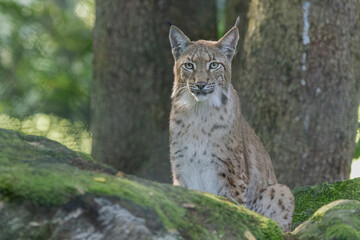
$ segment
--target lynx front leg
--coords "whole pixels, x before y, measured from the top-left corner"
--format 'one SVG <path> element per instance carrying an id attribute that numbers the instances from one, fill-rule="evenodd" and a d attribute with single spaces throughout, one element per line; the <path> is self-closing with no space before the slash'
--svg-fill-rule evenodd
<path id="1" fill-rule="evenodd" d="M 174 186 L 178 186 L 189 187 L 186 184 L 186 183 L 183 178 L 180 174 L 176 174 L 174 170 L 173 173 L 173 184 Z"/>
<path id="2" fill-rule="evenodd" d="M 179 181 L 176 177 L 173 177 L 173 185 L 176 186 L 181 186 L 181 185 Z"/>
<path id="3" fill-rule="evenodd" d="M 248 206 L 250 209 L 255 211 L 276 221 L 280 226 L 284 232 L 286 231 L 290 231 L 291 227 L 294 210 L 294 197 L 292 193 L 288 187 L 284 185 L 280 184 L 276 184 L 269 186 L 261 192 L 257 199 L 256 199 Z"/>

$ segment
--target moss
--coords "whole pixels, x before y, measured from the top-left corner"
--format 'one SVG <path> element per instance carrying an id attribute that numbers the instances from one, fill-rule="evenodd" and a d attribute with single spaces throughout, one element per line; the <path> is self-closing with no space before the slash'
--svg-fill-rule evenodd
<path id="1" fill-rule="evenodd" d="M 168 230 L 177 231 L 186 239 L 243 239 L 252 235 L 258 239 L 282 239 L 282 233 L 278 226 L 271 220 L 242 207 L 236 205 L 219 196 L 153 182 L 126 175 L 122 177 L 111 174 L 116 172 L 114 169 L 89 158 L 89 156 L 72 151 L 58 143 L 45 138 L 20 134 L 12 131 L 0 130 L 0 166 L 0 192 L 2 199 L 13 202 L 26 200 L 37 206 L 52 208 L 59 206 L 78 196 L 86 193 L 117 197 L 154 210 Z M 360 199 L 360 178 L 332 184 L 324 183 L 316 186 L 296 188 L 293 192 L 296 198 L 296 206 L 294 220 L 295 227 L 307 219 L 312 222 L 322 222 L 328 212 L 323 208 L 314 214 L 320 207 L 338 199 Z M 337 223 L 330 229 L 320 226 L 327 234 L 338 233 L 341 229 L 343 235 L 356 236 L 351 223 L 345 224 L 343 219 L 336 219 L 330 224 Z M 352 210 L 352 205 L 341 205 L 341 211 Z M 331 206 L 332 211 L 338 210 L 335 206 Z"/>
<path id="2" fill-rule="evenodd" d="M 323 183 L 319 185 L 315 186 L 298 187 L 293 190 L 296 199 L 295 204 L 295 211 L 293 223 L 294 228 L 306 220 L 317 210 L 321 207 L 336 200 L 343 199 L 360 200 L 360 178 L 356 179 L 348 180 L 341 182 L 336 182 L 332 184 L 327 183 Z"/>
<path id="3" fill-rule="evenodd" d="M 37 208 L 29 208 L 24 205 L 12 204 L 6 204 L 1 207 L 0 216 L 0 232 L 1 234 L 0 239 L 3 240 L 24 239 L 49 240 L 49 236 L 51 236 L 51 229 L 49 228 L 49 224 L 38 224 L 33 227 L 32 228 L 30 223 L 34 224 L 45 221 L 45 215 L 47 218 L 50 214 L 49 211 L 41 211 Z M 37 216 L 41 216 L 40 218 Z M 26 229 L 26 231 L 23 230 Z"/>
<path id="4" fill-rule="evenodd" d="M 252 235 L 258 239 L 282 239 L 282 232 L 275 222 L 243 207 L 238 206 L 221 197 L 205 193 L 190 190 L 180 187 L 157 183 L 126 175 L 122 177 L 110 174 L 109 167 L 89 160 L 85 156 L 70 150 L 60 144 L 41 137 L 29 136 L 10 131 L 0 129 L 0 147 L 5 150 L 0 152 L 0 195 L 9 202 L 17 201 L 21 202 L 26 200 L 37 206 L 49 208 L 55 208 L 82 194 L 95 194 L 105 196 L 114 196 L 154 210 L 160 218 L 167 229 L 177 231 L 186 239 L 246 239 L 245 235 Z"/>
<path id="5" fill-rule="evenodd" d="M 308 220 L 295 229 L 293 233 L 299 240 L 314 239 L 360 239 L 360 202 L 353 200 L 338 200 L 322 207 Z"/>

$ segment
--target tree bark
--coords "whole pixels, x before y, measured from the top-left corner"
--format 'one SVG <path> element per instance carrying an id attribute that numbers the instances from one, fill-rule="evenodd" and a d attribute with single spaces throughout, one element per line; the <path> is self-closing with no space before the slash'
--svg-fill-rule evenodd
<path id="1" fill-rule="evenodd" d="M 359 50 L 357 29 L 359 1 L 353 0 L 345 1 L 335 0 L 318 1 L 280 0 L 262 1 L 252 0 L 249 7 L 249 21 L 244 42 L 244 50 L 238 55 L 233 68 L 233 82 L 239 93 L 244 116 L 262 140 L 272 159 L 278 181 L 292 186 L 316 184 L 325 181 L 345 180 L 349 177 L 354 148 L 357 121 L 359 77 Z M 227 16 L 232 19 L 236 16 Z"/>
<path id="2" fill-rule="evenodd" d="M 173 62 L 168 36 L 169 26 L 167 20 L 178 26 L 189 36 L 194 39 L 201 38 L 216 39 L 216 17 L 214 0 L 200 1 L 160 1 L 150 0 L 138 1 L 96 0 L 96 21 L 94 31 L 93 91 L 92 96 L 92 123 L 93 143 L 92 156 L 98 160 L 107 163 L 124 172 L 155 180 L 166 182 L 170 182 L 170 167 L 168 153 L 168 117 L 170 109 L 170 97 L 173 78 L 172 70 Z"/>
<path id="3" fill-rule="evenodd" d="M 238 56 L 239 55 L 243 52 L 245 36 L 246 34 L 249 20 L 248 13 L 251 0 L 226 0 L 226 29 L 229 29 L 234 26 L 235 21 L 237 17 L 240 17 L 240 22 L 238 27 L 239 31 L 239 39 L 237 47 Z M 236 65 L 240 62 L 240 57 L 237 57 L 233 59 L 233 64 Z"/>

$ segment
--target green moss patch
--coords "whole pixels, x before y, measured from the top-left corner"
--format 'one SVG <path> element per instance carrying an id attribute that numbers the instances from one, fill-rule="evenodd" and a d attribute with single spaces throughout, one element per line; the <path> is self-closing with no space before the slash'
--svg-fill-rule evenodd
<path id="1" fill-rule="evenodd" d="M 185 239 L 250 239 L 254 237 L 258 239 L 283 239 L 282 232 L 275 222 L 243 207 L 238 206 L 221 197 L 205 193 L 190 190 L 180 187 L 157 183 L 130 176 L 119 176 L 113 175 L 116 171 L 112 168 L 89 159 L 84 155 L 72 151 L 58 143 L 45 138 L 25 135 L 11 131 L 0 129 L 0 186 L 0 193 L 3 201 L 21 203 L 25 201 L 42 208 L 57 208 L 77 197 L 86 194 L 95 194 L 101 196 L 117 197 L 155 211 L 168 231 L 179 232 Z"/>
<path id="2" fill-rule="evenodd" d="M 338 200 L 322 207 L 308 220 L 295 229 L 293 233 L 299 240 L 316 239 L 360 239 L 360 202 L 353 200 Z"/>
<path id="3" fill-rule="evenodd" d="M 296 227 L 300 224 L 306 220 L 316 211 L 321 207 L 336 200 L 343 199 L 360 200 L 360 178 L 348 180 L 341 182 L 336 182 L 332 184 L 327 183 L 323 183 L 319 185 L 315 186 L 298 187 L 293 190 L 295 197 L 295 211 L 293 223 L 293 227 Z"/>

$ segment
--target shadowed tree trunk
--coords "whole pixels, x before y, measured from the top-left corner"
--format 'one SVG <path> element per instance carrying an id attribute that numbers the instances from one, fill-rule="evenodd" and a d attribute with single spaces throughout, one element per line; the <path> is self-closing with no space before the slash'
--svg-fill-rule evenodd
<path id="1" fill-rule="evenodd" d="M 272 159 L 278 180 L 291 186 L 315 184 L 325 181 L 345 180 L 349 177 L 357 125 L 359 70 L 358 19 L 358 1 L 354 0 L 345 1 L 335 0 L 318 1 L 280 0 L 260 1 L 252 0 L 249 7 L 249 21 L 244 42 L 244 51 L 238 54 L 233 71 L 233 82 L 240 95 L 243 114 L 262 140 Z M 233 16 L 227 16 L 231 21 L 238 13 L 232 12 Z M 229 4 L 236 2 L 229 0 Z"/>
<path id="2" fill-rule="evenodd" d="M 243 52 L 244 42 L 249 20 L 248 15 L 249 8 L 251 0 L 226 0 L 226 29 L 229 29 L 234 26 L 235 21 L 238 16 L 240 17 L 240 22 L 238 27 L 239 29 L 239 39 L 237 47 L 238 56 Z M 236 66 L 239 64 L 240 58 L 241 57 L 237 56 L 233 60 L 233 65 Z"/>
<path id="3" fill-rule="evenodd" d="M 170 169 L 168 153 L 168 118 L 170 107 L 170 97 L 173 78 L 172 68 L 173 62 L 168 36 L 169 26 L 165 21 L 170 20 L 173 24 L 178 25 L 192 39 L 204 38 L 211 39 L 216 39 L 216 23 L 215 0 L 199 1 L 174 1 L 136 0 L 132 1 L 96 0 L 96 21 L 94 31 L 94 58 L 92 107 L 93 157 L 127 173 L 165 182 L 170 182 Z"/>

